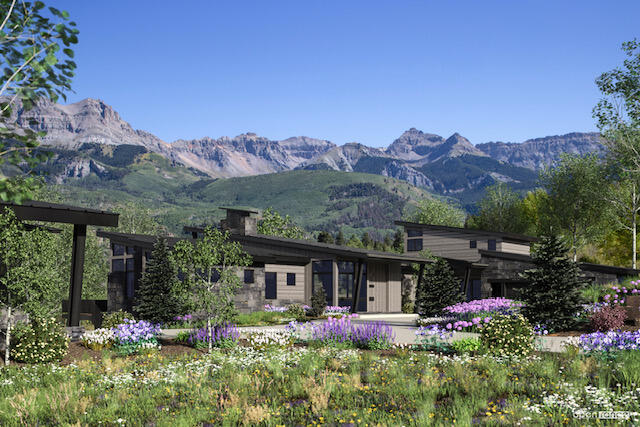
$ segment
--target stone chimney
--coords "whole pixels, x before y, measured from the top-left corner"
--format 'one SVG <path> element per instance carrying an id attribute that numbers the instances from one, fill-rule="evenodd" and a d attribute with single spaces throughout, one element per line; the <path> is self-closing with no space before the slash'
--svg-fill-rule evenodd
<path id="1" fill-rule="evenodd" d="M 221 229 L 224 231 L 228 231 L 232 234 L 239 235 L 257 235 L 257 222 L 259 218 L 259 211 L 255 210 L 228 208 L 219 208 L 226 211 L 226 218 L 221 221 Z"/>

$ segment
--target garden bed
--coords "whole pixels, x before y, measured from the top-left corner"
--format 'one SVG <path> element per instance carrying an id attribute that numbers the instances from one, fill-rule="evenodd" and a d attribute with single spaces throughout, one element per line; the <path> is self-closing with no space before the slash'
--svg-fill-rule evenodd
<path id="1" fill-rule="evenodd" d="M 164 355 L 162 351 L 136 356 L 81 360 L 63 367 L 48 365 L 9 368 L 0 371 L 0 424 L 4 426 L 45 424 L 118 425 L 357 425 L 485 425 L 584 425 L 587 416 L 595 411 L 637 411 L 640 392 L 635 384 L 640 383 L 640 356 L 638 352 L 625 352 L 615 364 L 595 357 L 564 354 L 539 354 L 513 360 L 491 356 L 453 356 L 401 350 L 365 351 L 327 347 L 317 348 L 257 349 L 240 346 L 209 354 L 197 352 Z M 620 421 L 626 425 L 640 420 Z M 179 347 L 167 343 L 162 347 Z"/>

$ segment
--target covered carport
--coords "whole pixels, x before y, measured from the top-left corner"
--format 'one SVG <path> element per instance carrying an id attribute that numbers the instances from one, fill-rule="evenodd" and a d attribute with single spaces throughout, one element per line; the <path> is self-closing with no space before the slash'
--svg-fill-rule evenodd
<path id="1" fill-rule="evenodd" d="M 79 327 L 81 302 L 87 226 L 117 227 L 119 215 L 111 212 L 53 203 L 34 201 L 30 201 L 20 204 L 5 202 L 0 202 L 0 211 L 11 209 L 20 221 L 39 221 L 44 222 L 74 224 L 73 236 L 69 299 L 69 310 L 67 320 L 67 327 Z"/>

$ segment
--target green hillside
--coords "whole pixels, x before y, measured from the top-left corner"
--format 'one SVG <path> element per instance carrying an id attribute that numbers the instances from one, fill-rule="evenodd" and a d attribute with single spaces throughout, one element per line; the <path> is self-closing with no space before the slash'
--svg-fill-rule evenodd
<path id="1" fill-rule="evenodd" d="M 526 191 L 535 187 L 538 174 L 534 171 L 521 167 L 515 166 L 486 157 L 467 155 L 444 159 L 423 166 L 417 169 L 438 183 L 435 190 L 443 194 L 449 194 L 459 200 L 468 211 L 472 211 L 476 202 L 484 195 L 485 188 L 498 182 L 491 174 L 499 176 L 508 183 L 516 191 Z"/>
<path id="2" fill-rule="evenodd" d="M 53 185 L 69 203 L 90 207 L 111 208 L 119 203 L 132 201 L 140 203 L 154 211 L 158 219 L 174 233 L 179 233 L 183 225 L 216 222 L 222 216 L 221 206 L 250 207 L 261 209 L 271 207 L 283 214 L 288 214 L 300 225 L 310 231 L 324 230 L 335 232 L 340 228 L 347 234 L 368 230 L 380 235 L 394 229 L 393 221 L 402 218 L 404 213 L 412 210 L 417 200 L 431 196 L 427 191 L 412 186 L 406 182 L 378 175 L 320 170 L 301 170 L 239 178 L 212 179 L 184 166 L 172 164 L 169 160 L 140 148 L 102 147 L 86 145 L 78 152 L 58 151 L 53 159 L 40 170 L 52 181 L 64 180 L 62 184 Z M 92 162 L 92 173 L 81 178 L 63 177 L 64 170 L 71 162 Z"/>

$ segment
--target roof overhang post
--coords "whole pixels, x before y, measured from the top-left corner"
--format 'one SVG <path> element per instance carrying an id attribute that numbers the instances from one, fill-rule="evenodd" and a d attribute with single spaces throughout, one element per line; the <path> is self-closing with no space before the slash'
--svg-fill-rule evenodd
<path id="1" fill-rule="evenodd" d="M 464 281 L 462 285 L 462 290 L 464 294 L 465 300 L 465 301 L 469 300 L 470 283 L 471 271 L 471 266 L 469 263 L 466 268 L 465 273 Z"/>
<path id="2" fill-rule="evenodd" d="M 351 308 L 351 313 L 357 313 L 357 307 L 360 296 L 360 292 L 362 283 L 363 275 L 363 261 L 359 259 L 357 266 L 356 283 L 355 283 L 353 296 Z"/>
<path id="3" fill-rule="evenodd" d="M 87 227 L 85 224 L 74 224 L 73 237 L 71 275 L 70 282 L 69 305 L 68 321 L 67 326 L 71 327 L 75 326 L 79 326 L 82 291 L 83 272 L 85 253 L 85 246 Z"/>
<path id="4" fill-rule="evenodd" d="M 418 307 L 417 306 L 417 300 L 418 292 L 420 292 L 420 290 L 422 282 L 425 269 L 425 263 L 421 263 L 419 269 L 419 271 L 416 286 L 416 291 L 415 293 L 416 297 L 415 306 L 414 312 Z"/>

